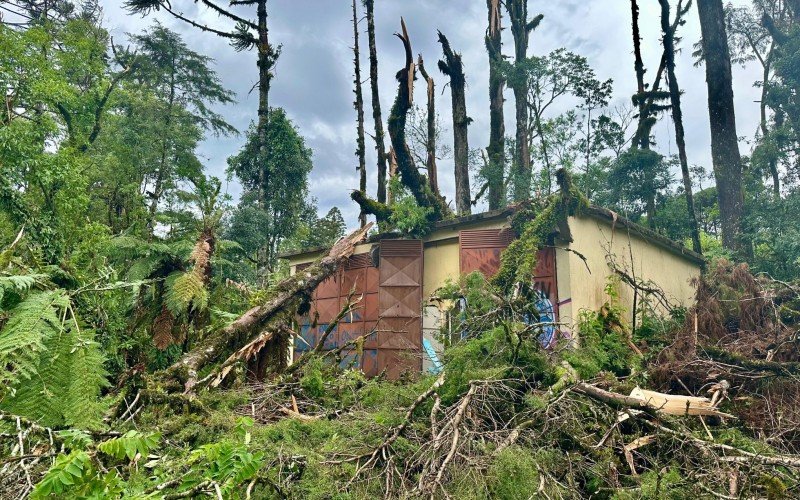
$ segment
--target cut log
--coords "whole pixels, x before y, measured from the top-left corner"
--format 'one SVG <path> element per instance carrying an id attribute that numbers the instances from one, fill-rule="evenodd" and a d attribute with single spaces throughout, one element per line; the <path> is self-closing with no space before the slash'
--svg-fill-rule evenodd
<path id="1" fill-rule="evenodd" d="M 283 313 L 288 312 L 290 316 L 294 314 L 292 308 L 296 308 L 302 300 L 306 300 L 320 283 L 330 276 L 352 255 L 356 245 L 364 241 L 373 224 L 371 222 L 335 243 L 328 253 L 310 267 L 287 278 L 277 285 L 275 295 L 265 303 L 250 309 L 226 327 L 213 332 L 171 366 L 163 372 L 166 377 L 176 379 L 183 384 L 188 392 L 197 381 L 197 374 L 203 367 L 218 360 L 226 354 L 239 349 L 254 340 L 265 331 L 268 324 Z"/>

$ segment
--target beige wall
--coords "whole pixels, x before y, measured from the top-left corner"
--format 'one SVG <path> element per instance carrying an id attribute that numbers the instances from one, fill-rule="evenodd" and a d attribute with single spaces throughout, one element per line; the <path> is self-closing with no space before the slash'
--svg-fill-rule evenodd
<path id="1" fill-rule="evenodd" d="M 607 255 L 613 255 L 617 266 L 626 270 L 627 274 L 635 273 L 636 278 L 656 284 L 665 294 L 673 305 L 690 305 L 694 299 L 694 290 L 689 281 L 700 274 L 700 265 L 680 256 L 660 245 L 629 233 L 628 229 L 620 225 L 612 229 L 611 222 L 588 216 L 579 218 L 570 217 L 569 224 L 573 240 L 568 246 L 585 257 L 586 263 L 575 253 L 563 251 L 557 255 L 559 286 L 559 301 L 571 298 L 571 304 L 561 307 L 561 321 L 569 324 L 577 321 L 579 311 L 583 309 L 598 310 L 608 299 L 604 290 L 609 276 L 614 274 L 607 260 Z M 626 319 L 632 320 L 633 291 L 630 286 L 620 283 L 618 289 L 621 304 L 626 310 Z"/>
<path id="2" fill-rule="evenodd" d="M 582 309 L 598 310 L 608 299 L 604 291 L 608 278 L 612 273 L 607 260 L 608 253 L 613 254 L 618 266 L 635 272 L 637 278 L 657 284 L 674 305 L 691 305 L 695 292 L 689 281 L 700 274 L 699 264 L 678 255 L 657 243 L 647 241 L 619 225 L 612 231 L 611 222 L 590 216 L 571 217 L 569 221 L 573 243 L 556 242 L 556 261 L 560 320 L 571 331 Z M 482 221 L 436 230 L 424 238 L 423 300 L 427 303 L 427 299 L 449 279 L 456 280 L 460 272 L 458 235 L 460 230 L 500 228 L 506 225 L 505 217 L 493 220 Z M 619 284 L 620 303 L 627 309 L 627 320 L 631 319 L 633 294 L 630 286 Z M 320 254 L 305 254 L 288 259 L 293 274 L 297 264 L 314 260 Z M 355 254 L 368 252 L 373 244 L 363 244 L 356 247 Z M 586 260 L 585 264 L 575 252 L 579 252 Z"/>

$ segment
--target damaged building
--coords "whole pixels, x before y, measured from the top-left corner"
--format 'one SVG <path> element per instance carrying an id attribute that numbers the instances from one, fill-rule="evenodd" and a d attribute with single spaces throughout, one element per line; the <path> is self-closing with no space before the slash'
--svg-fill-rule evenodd
<path id="1" fill-rule="evenodd" d="M 294 357 L 316 345 L 322 333 L 341 310 L 352 290 L 361 298 L 354 310 L 345 316 L 326 339 L 324 350 L 335 349 L 360 336 L 367 335 L 359 349 L 350 349 L 343 358 L 343 364 L 361 369 L 370 377 L 385 371 L 388 378 L 398 378 L 406 372 L 435 371 L 439 366 L 441 332 L 453 332 L 454 304 L 437 299 L 437 290 L 450 281 L 456 281 L 462 274 L 478 271 L 490 277 L 500 269 L 501 252 L 516 238 L 508 222 L 515 208 L 498 210 L 441 221 L 422 239 L 409 239 L 390 234 L 376 235 L 357 247 L 345 266 L 315 289 L 310 312 L 298 319 L 300 330 L 293 352 Z M 618 277 L 617 298 L 631 323 L 644 293 L 653 294 L 651 306 L 664 313 L 671 307 L 691 305 L 694 295 L 692 280 L 700 275 L 704 258 L 686 247 L 601 207 L 591 206 L 553 228 L 547 243 L 538 253 L 534 278 L 540 321 L 552 322 L 542 343 L 551 344 L 562 338 L 581 339 L 577 326 L 580 310 L 597 310 L 610 299 L 605 291 L 610 277 Z M 320 256 L 324 249 L 285 254 L 293 274 L 308 266 Z"/>

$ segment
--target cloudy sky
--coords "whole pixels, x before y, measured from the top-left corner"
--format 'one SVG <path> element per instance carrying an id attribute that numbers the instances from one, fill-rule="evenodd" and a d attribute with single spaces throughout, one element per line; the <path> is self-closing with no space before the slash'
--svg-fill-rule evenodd
<path id="1" fill-rule="evenodd" d="M 355 112 L 352 106 L 352 29 L 350 0 L 269 0 L 270 40 L 283 46 L 270 96 L 270 105 L 284 107 L 314 152 L 314 168 L 309 181 L 311 195 L 317 198 L 322 215 L 333 205 L 340 206 L 349 226 L 357 224 L 357 207 L 349 198 L 349 192 L 358 185 L 355 154 Z M 487 20 L 485 0 L 376 0 L 376 30 L 382 110 L 385 121 L 396 89 L 394 74 L 402 66 L 404 56 L 401 43 L 392 34 L 399 29 L 400 16 L 405 18 L 415 54 L 421 53 L 432 69 L 442 50 L 435 39 L 437 28 L 446 34 L 455 50 L 462 52 L 467 82 L 467 111 L 474 121 L 469 130 L 470 148 L 485 147 L 488 141 L 488 63 L 483 41 Z M 627 103 L 635 88 L 628 0 L 529 0 L 530 15 L 542 13 L 545 19 L 531 37 L 530 55 L 543 55 L 560 46 L 587 57 L 599 79 L 614 79 L 614 105 Z M 243 132 L 256 117 L 257 95 L 251 90 L 258 80 L 254 53 L 236 53 L 223 39 L 194 29 L 162 12 L 144 18 L 129 14 L 121 8 L 121 0 L 102 0 L 106 24 L 118 43 L 129 33 L 138 32 L 157 20 L 181 34 L 192 49 L 215 58 L 215 67 L 225 86 L 237 94 L 237 103 L 218 109 L 233 125 Z M 701 38 L 697 12 L 693 7 L 679 33 L 683 39 L 677 65 L 677 78 L 684 92 L 683 106 L 689 162 L 710 169 L 710 145 L 704 69 L 692 66 L 691 46 Z M 760 71 L 754 67 L 734 67 L 734 86 L 738 135 L 752 137 L 757 125 L 759 91 L 752 86 Z M 660 56 L 659 6 L 657 0 L 639 0 L 643 55 L 652 78 Z M 226 159 L 241 147 L 244 137 L 208 138 L 200 150 L 210 173 L 224 178 Z M 172 0 L 173 7 L 210 26 L 225 27 L 230 24 L 191 0 Z M 676 153 L 671 122 L 663 118 L 654 131 L 662 154 Z M 450 121 L 450 90 L 441 93 L 445 78 L 437 72 L 437 107 L 444 125 Z M 440 183 L 445 196 L 452 200 L 453 186 L 452 162 L 440 162 Z M 368 137 L 369 192 L 375 193 L 375 153 Z M 506 131 L 513 134 L 513 95 L 506 90 Z M 362 75 L 367 78 L 366 22 L 362 22 Z M 369 84 L 364 82 L 368 132 L 372 131 Z M 233 179 L 226 188 L 236 198 L 242 190 Z M 505 30 L 505 53 L 511 53 L 510 30 Z M 424 102 L 424 86 L 416 85 L 417 102 Z M 240 15 L 254 14 L 254 7 L 238 7 Z M 743 141 L 743 154 L 751 148 Z"/>

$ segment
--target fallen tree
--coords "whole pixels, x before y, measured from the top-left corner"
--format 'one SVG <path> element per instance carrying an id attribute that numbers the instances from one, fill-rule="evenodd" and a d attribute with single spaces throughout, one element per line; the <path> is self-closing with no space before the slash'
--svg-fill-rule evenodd
<path id="1" fill-rule="evenodd" d="M 289 318 L 296 314 L 301 303 L 308 301 L 313 291 L 320 283 L 333 274 L 352 255 L 356 245 L 363 242 L 372 224 L 370 223 L 338 241 L 324 256 L 311 266 L 287 278 L 276 286 L 276 292 L 270 300 L 247 311 L 229 325 L 210 334 L 161 374 L 182 383 L 186 391 L 191 391 L 198 380 L 198 372 L 208 365 L 217 361 L 227 353 L 238 350 L 259 338 L 272 322 L 280 318 Z"/>

